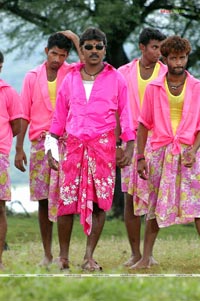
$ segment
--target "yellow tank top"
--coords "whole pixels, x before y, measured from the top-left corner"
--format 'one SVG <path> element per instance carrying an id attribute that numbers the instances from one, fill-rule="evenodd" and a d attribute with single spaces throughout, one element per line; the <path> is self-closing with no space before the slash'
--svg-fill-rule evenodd
<path id="1" fill-rule="evenodd" d="M 168 100 L 169 100 L 170 112 L 171 121 L 173 133 L 175 136 L 176 131 L 181 119 L 183 107 L 184 101 L 185 90 L 186 84 L 186 80 L 182 90 L 182 91 L 180 95 L 175 96 L 170 93 L 166 79 L 165 80 L 165 86 L 167 94 Z"/>
<path id="2" fill-rule="evenodd" d="M 142 108 L 142 106 L 143 100 L 146 87 L 148 83 L 157 78 L 159 73 L 160 65 L 161 64 L 157 63 L 156 64 L 154 68 L 153 72 L 150 78 L 146 80 L 142 79 L 140 74 L 139 61 L 138 59 L 137 64 L 137 72 L 138 84 L 139 94 L 140 104 Z"/>
<path id="3" fill-rule="evenodd" d="M 55 78 L 55 80 L 50 82 L 49 80 L 48 83 L 48 87 L 50 99 L 51 103 L 53 108 L 55 108 L 56 100 L 56 84 L 57 80 Z"/>

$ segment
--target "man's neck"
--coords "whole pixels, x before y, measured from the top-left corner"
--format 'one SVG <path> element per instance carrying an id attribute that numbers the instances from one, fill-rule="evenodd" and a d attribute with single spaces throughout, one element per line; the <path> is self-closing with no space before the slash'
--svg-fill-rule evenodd
<path id="1" fill-rule="evenodd" d="M 186 76 L 186 73 L 185 72 L 182 74 L 177 75 L 173 74 L 172 74 L 168 72 L 167 75 L 167 80 L 170 82 L 175 83 L 179 83 L 185 80 Z"/>
<path id="2" fill-rule="evenodd" d="M 54 81 L 56 78 L 57 77 L 58 69 L 56 69 L 46 68 L 47 76 L 47 80 L 50 81 Z"/>

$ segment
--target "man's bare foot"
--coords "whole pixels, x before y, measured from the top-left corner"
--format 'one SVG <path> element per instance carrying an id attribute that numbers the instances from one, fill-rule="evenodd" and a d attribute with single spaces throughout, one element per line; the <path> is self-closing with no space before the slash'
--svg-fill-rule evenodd
<path id="1" fill-rule="evenodd" d="M 49 258 L 45 256 L 41 262 L 40 262 L 39 266 L 42 267 L 49 267 L 47 266 L 51 265 L 53 259 L 52 255 L 51 258 Z"/>
<path id="2" fill-rule="evenodd" d="M 69 269 L 69 260 L 67 258 L 59 257 L 55 259 L 54 262 L 55 263 L 56 263 L 60 270 L 65 270 Z"/>
<path id="3" fill-rule="evenodd" d="M 151 259 L 146 260 L 145 261 L 142 257 L 138 262 L 133 265 L 129 267 L 129 270 L 145 269 L 149 269 L 151 267 L 150 260 Z"/>
<path id="4" fill-rule="evenodd" d="M 81 266 L 82 270 L 85 271 L 91 272 L 98 271 L 102 271 L 102 267 L 93 259 L 85 259 L 83 264 Z"/>
<path id="5" fill-rule="evenodd" d="M 150 256 L 150 266 L 154 265 L 158 265 L 159 264 L 157 260 L 152 256 Z"/>
<path id="6" fill-rule="evenodd" d="M 123 265 L 126 267 L 130 267 L 138 262 L 141 258 L 141 257 L 142 256 L 138 257 L 132 255 L 128 260 L 129 261 L 126 261 Z"/>

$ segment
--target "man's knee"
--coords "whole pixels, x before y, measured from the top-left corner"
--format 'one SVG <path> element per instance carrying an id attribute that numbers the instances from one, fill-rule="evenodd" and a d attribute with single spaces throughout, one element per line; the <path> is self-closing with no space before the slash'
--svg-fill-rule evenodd
<path id="1" fill-rule="evenodd" d="M 98 215 L 102 213 L 103 211 L 104 213 L 104 210 L 100 208 L 99 207 L 97 203 L 93 203 L 93 214 Z"/>
<path id="2" fill-rule="evenodd" d="M 5 205 L 5 201 L 0 200 L 0 214 L 5 214 L 6 209 Z"/>
<path id="3" fill-rule="evenodd" d="M 44 200 L 40 200 L 38 201 L 39 207 L 40 208 L 48 208 L 48 199 L 42 199 Z"/>

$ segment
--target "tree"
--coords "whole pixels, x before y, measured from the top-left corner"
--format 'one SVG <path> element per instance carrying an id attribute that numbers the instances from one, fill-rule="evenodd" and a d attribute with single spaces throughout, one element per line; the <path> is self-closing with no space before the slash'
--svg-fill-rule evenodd
<path id="1" fill-rule="evenodd" d="M 53 1 L 49 0 L 4 0 L 0 0 L 0 13 L 1 19 L 6 19 L 6 27 L 3 28 L 3 32 L 9 37 L 11 42 L 10 49 L 22 46 L 27 46 L 27 49 L 32 49 L 43 37 L 48 35 L 53 32 L 66 29 L 70 29 L 79 34 L 89 25 L 96 25 L 106 32 L 108 40 L 107 61 L 116 67 L 128 62 L 129 60 L 123 46 L 133 32 L 138 36 L 138 30 L 147 25 L 158 27 L 164 30 L 166 34 L 175 32 L 176 27 L 179 34 L 185 35 L 196 27 L 200 19 L 200 6 L 196 0 L 167 0 L 118 0 L 111 2 L 104 0 L 57 0 Z M 134 34 L 134 43 L 137 43 L 137 39 Z M 153 16 L 153 18 L 149 19 L 149 16 Z M 190 63 L 195 63 L 195 60 Z M 197 50 L 199 54 L 198 46 Z"/>
<path id="2" fill-rule="evenodd" d="M 128 62 L 133 57 L 138 55 L 138 35 L 140 30 L 146 26 L 156 27 L 162 30 L 166 35 L 173 34 L 178 34 L 189 39 L 193 46 L 193 52 L 190 58 L 189 65 L 192 69 L 193 73 L 198 77 L 198 71 L 200 63 L 199 59 L 200 57 L 199 32 L 195 30 L 199 25 L 200 15 L 200 6 L 199 1 L 193 0 L 116 0 L 114 1 L 102 0 L 20 0 L 0 0 L 0 16 L 2 21 L 1 42 L 5 34 L 10 40 L 9 50 L 18 48 L 28 55 L 42 39 L 46 40 L 48 35 L 54 32 L 62 30 L 69 29 L 79 34 L 89 25 L 97 26 L 106 33 L 108 41 L 107 55 L 106 60 L 114 66 L 117 67 Z M 123 209 L 123 196 L 120 190 L 120 180 L 119 171 L 117 168 L 117 181 L 113 211 L 114 216 L 121 216 Z M 129 42 L 133 51 L 128 55 L 124 47 Z"/>

